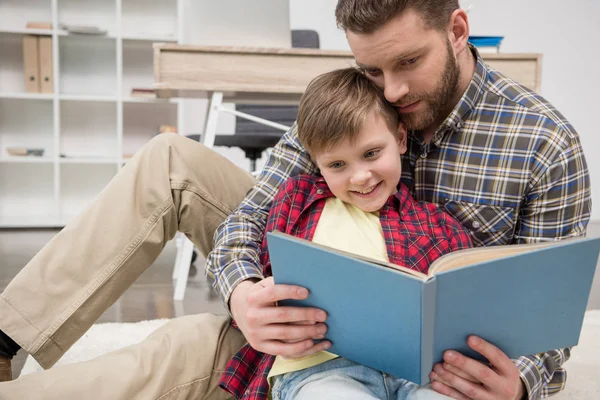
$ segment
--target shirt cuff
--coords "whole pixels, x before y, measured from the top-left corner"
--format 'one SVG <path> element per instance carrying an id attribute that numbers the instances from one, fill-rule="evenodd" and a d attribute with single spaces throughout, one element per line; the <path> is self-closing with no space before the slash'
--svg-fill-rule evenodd
<path id="1" fill-rule="evenodd" d="M 541 386 L 543 379 L 534 361 L 526 357 L 520 357 L 515 363 L 520 372 L 520 377 L 526 389 L 523 399 L 536 400 L 541 398 Z"/>

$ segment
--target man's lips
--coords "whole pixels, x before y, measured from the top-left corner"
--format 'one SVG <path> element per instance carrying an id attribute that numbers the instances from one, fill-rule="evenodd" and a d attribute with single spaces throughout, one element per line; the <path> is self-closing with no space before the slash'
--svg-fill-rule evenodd
<path id="1" fill-rule="evenodd" d="M 413 111 L 419 106 L 420 102 L 421 101 L 417 101 L 410 104 L 403 106 L 395 106 L 395 107 L 399 113 L 408 113 Z"/>

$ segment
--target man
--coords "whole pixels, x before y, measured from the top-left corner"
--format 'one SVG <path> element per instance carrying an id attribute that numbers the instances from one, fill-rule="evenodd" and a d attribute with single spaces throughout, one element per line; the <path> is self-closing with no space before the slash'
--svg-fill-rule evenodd
<path id="1" fill-rule="evenodd" d="M 337 23 L 344 29 L 359 66 L 383 90 L 387 100 L 395 106 L 410 132 L 407 153 L 403 160 L 403 179 L 417 200 L 441 204 L 472 232 L 473 243 L 484 246 L 560 239 L 584 234 L 591 210 L 588 172 L 578 136 L 570 124 L 545 100 L 487 67 L 468 44 L 468 18 L 454 0 L 339 0 L 336 11 Z M 154 139 L 109 185 L 92 207 L 66 228 L 25 267 L 0 297 L 0 351 L 10 357 L 21 345 L 45 367 L 50 367 L 150 263 L 179 228 L 206 254 L 211 248 L 212 231 L 233 210 L 253 183 L 250 177 L 211 152 L 173 135 Z M 303 288 L 273 285 L 272 280 L 263 280 L 258 259 L 265 222 L 277 186 L 291 175 L 319 172 L 297 140 L 295 127 L 276 146 L 251 192 L 217 230 L 208 268 L 216 287 L 249 344 L 259 351 L 293 358 L 316 353 L 326 348 L 327 342 L 312 342 L 326 332 L 326 315 L 322 310 L 275 307 L 276 300 L 305 297 L 309 294 Z M 444 364 L 433 367 L 434 390 L 455 398 L 510 398 L 521 389 L 530 398 L 538 398 L 563 389 L 566 375 L 561 365 L 569 356 L 568 348 L 512 361 L 490 344 L 476 338 L 468 343 L 490 360 L 490 367 L 449 350 Z M 219 319 L 220 329 L 214 329 L 215 321 L 207 319 L 196 326 L 195 336 L 207 335 L 211 329 L 218 333 L 217 350 L 200 347 L 198 357 L 206 358 L 206 366 L 194 366 L 196 375 L 188 384 L 207 399 L 218 382 L 218 372 L 235 350 L 226 357 L 218 350 L 240 338 L 229 332 L 227 321 Z M 166 381 L 159 393 L 186 386 L 163 374 L 153 379 Z"/>

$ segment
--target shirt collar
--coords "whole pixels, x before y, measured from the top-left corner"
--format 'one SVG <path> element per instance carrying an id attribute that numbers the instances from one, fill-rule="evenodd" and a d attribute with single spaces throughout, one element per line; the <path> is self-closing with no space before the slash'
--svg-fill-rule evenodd
<path id="1" fill-rule="evenodd" d="M 410 192 L 407 186 L 402 183 L 399 183 L 397 192 L 393 195 L 389 197 L 385 205 L 381 211 L 391 208 L 397 209 L 402 217 L 403 214 L 403 210 L 410 205 L 409 196 L 410 198 Z M 308 196 L 305 209 L 311 206 L 316 201 L 325 198 L 335 197 L 326 183 L 324 178 L 319 175 L 314 178 L 314 184 Z"/>
<path id="2" fill-rule="evenodd" d="M 476 59 L 476 64 L 473 76 L 466 90 L 463 94 L 461 98 L 452 111 L 435 133 L 432 142 L 439 147 L 440 143 L 446 132 L 457 133 L 462 129 L 468 116 L 475 107 L 483 93 L 485 81 L 488 74 L 488 68 L 475 47 L 469 44 L 469 48 Z"/>

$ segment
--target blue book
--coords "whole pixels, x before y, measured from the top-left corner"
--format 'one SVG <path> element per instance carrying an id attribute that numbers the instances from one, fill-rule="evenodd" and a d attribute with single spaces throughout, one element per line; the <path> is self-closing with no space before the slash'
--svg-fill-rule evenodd
<path id="1" fill-rule="evenodd" d="M 577 345 L 600 249 L 600 238 L 570 240 L 539 244 L 472 248 L 445 255 L 432 264 L 428 275 L 395 265 L 360 257 L 278 232 L 269 232 L 267 238 L 274 279 L 277 284 L 291 284 L 306 287 L 311 295 L 304 301 L 289 300 L 279 303 L 284 305 L 318 307 L 328 312 L 328 330 L 326 338 L 332 342 L 331 352 L 376 369 L 422 385 L 429 382 L 429 374 L 434 364 L 441 361 L 444 350 L 453 349 L 474 358 L 483 359 L 466 345 L 468 335 L 477 335 L 496 345 L 511 358 Z"/>

